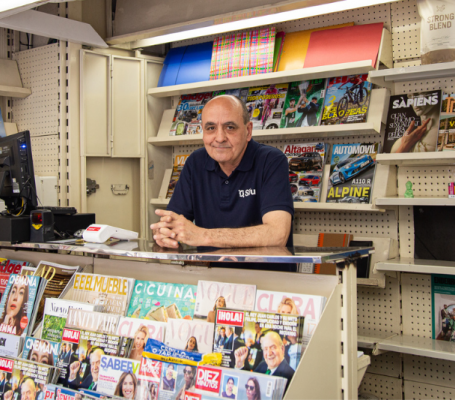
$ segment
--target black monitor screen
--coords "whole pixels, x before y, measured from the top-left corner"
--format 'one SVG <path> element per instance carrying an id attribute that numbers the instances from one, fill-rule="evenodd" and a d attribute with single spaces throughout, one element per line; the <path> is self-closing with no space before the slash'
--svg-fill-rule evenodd
<path id="1" fill-rule="evenodd" d="M 19 133 L 0 138 L 0 198 L 3 199 L 8 210 L 12 214 L 23 214 L 33 209 L 37 206 L 37 202 L 33 163 L 31 150 L 30 131 L 25 131 Z"/>

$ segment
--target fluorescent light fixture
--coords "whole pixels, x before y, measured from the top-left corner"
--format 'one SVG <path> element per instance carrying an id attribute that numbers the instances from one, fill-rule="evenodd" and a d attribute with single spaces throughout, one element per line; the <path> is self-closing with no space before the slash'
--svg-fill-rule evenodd
<path id="1" fill-rule="evenodd" d="M 399 0 L 341 0 L 328 3 L 302 8 L 251 18 L 220 24 L 215 24 L 214 19 L 202 21 L 195 21 L 189 24 L 165 28 L 159 28 L 130 35 L 125 35 L 122 37 L 114 37 L 107 40 L 108 44 L 120 44 L 129 42 L 129 47 L 133 49 L 151 46 L 166 43 L 234 31 L 248 29 L 254 27 L 280 23 L 288 21 L 312 17 L 325 14 L 372 6 L 380 4 L 395 2 Z M 140 36 L 144 37 L 147 34 L 149 38 L 137 40 L 132 39 Z"/>
<path id="2" fill-rule="evenodd" d="M 37 3 L 46 3 L 50 0 L 4 0 L 0 1 L 0 12 L 2 12 L 13 9 L 25 6 L 30 4 Z M 38 6 L 41 4 L 35 4 L 37 5 L 32 5 L 34 6 Z"/>

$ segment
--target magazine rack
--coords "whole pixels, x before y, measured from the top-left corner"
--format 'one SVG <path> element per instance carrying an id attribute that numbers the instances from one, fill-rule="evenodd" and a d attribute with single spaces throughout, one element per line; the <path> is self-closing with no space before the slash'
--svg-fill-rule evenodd
<path id="1" fill-rule="evenodd" d="M 286 393 L 285 399 L 356 399 L 358 385 L 369 362 L 368 356 L 357 359 L 357 320 L 356 259 L 367 256 L 373 252 L 373 248 L 323 248 L 295 247 L 291 249 L 277 248 L 229 249 L 204 252 L 188 247 L 178 251 L 167 249 L 140 240 L 136 242 L 119 242 L 112 246 L 93 244 L 79 245 L 42 243 L 26 243 L 13 246 L 0 242 L 0 257 L 28 260 L 37 264 L 42 259 L 69 265 L 85 264 L 87 273 L 92 267 L 95 273 L 166 282 L 171 279 L 176 283 L 197 284 L 199 279 L 228 282 L 256 284 L 258 289 L 292 292 L 326 296 L 327 302 L 319 323 L 312 337 Z M 241 275 L 237 269 L 203 267 L 191 264 L 217 261 L 228 257 L 230 262 L 234 257 L 240 262 L 287 262 L 300 263 L 301 268 L 310 263 L 335 262 L 338 267 L 338 276 L 267 271 L 242 270 Z M 61 254 L 41 253 L 50 250 Z"/>

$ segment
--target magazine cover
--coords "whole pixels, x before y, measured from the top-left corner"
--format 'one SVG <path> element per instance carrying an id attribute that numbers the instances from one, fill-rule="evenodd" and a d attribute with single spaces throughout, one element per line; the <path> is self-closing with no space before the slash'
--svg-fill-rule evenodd
<path id="1" fill-rule="evenodd" d="M 60 349 L 60 343 L 26 336 L 22 356 L 23 359 L 48 365 L 53 366 L 57 366 Z"/>
<path id="2" fill-rule="evenodd" d="M 160 361 L 149 359 L 144 357 L 141 359 L 138 380 L 138 386 L 136 392 L 137 393 L 136 400 L 157 400 L 158 398 L 160 383 L 162 368 L 162 362 Z"/>
<path id="3" fill-rule="evenodd" d="M 116 335 L 129 338 L 134 340 L 131 349 L 126 357 L 135 360 L 141 360 L 142 356 L 142 352 L 148 339 L 151 338 L 162 342 L 164 341 L 167 323 L 158 321 L 147 320 L 135 318 L 121 317 L 116 331 Z M 169 321 L 178 321 L 176 320 L 170 319 Z"/>
<path id="4" fill-rule="evenodd" d="M 75 308 L 69 306 L 68 315 L 66 321 L 65 328 L 90 331 L 108 334 L 116 334 L 120 317 L 119 315 L 105 313 L 92 311 L 87 311 L 83 309 Z"/>
<path id="5" fill-rule="evenodd" d="M 113 356 L 103 355 L 101 357 L 98 382 L 96 387 L 96 391 L 104 394 L 116 396 L 134 400 L 136 397 L 137 384 L 140 362 L 138 361 L 121 358 Z"/>
<path id="6" fill-rule="evenodd" d="M 285 155 L 288 159 L 289 167 L 289 181 L 294 202 L 318 202 L 320 199 L 322 185 L 323 169 L 327 155 L 326 146 L 322 141 L 318 143 L 284 144 L 283 149 Z"/>
<path id="7" fill-rule="evenodd" d="M 246 105 L 250 115 L 250 120 L 253 124 L 253 130 L 266 129 L 277 129 L 280 127 L 284 103 L 289 83 L 284 84 L 275 84 L 253 87 L 249 87 L 249 93 L 247 98 Z"/>
<path id="8" fill-rule="evenodd" d="M 181 95 L 178 105 L 175 112 L 170 132 L 170 136 L 190 134 L 202 133 L 201 116 L 203 107 L 212 97 L 212 92 L 208 92 L 204 93 L 200 93 L 188 95 Z"/>
<path id="9" fill-rule="evenodd" d="M 431 281 L 432 307 L 432 339 L 455 342 L 455 277 L 451 275 L 439 275 L 431 274 Z"/>
<path id="10" fill-rule="evenodd" d="M 437 150 L 440 151 L 455 151 L 455 94 L 450 94 L 442 93 L 442 107 L 440 116 L 439 127 L 439 132 Z"/>
<path id="11" fill-rule="evenodd" d="M 215 97 L 223 95 L 231 95 L 237 97 L 243 101 L 245 103 L 247 102 L 247 98 L 249 93 L 249 89 L 247 86 L 246 88 L 232 89 L 228 89 L 216 91 L 213 92 L 213 97 Z"/>
<path id="12" fill-rule="evenodd" d="M 83 398 L 83 394 L 79 391 L 61 387 L 56 385 L 55 390 L 55 400 L 82 400 Z"/>
<path id="13" fill-rule="evenodd" d="M 304 317 L 304 325 L 302 343 L 302 348 L 304 351 L 308 343 L 311 338 L 320 319 L 326 303 L 326 297 L 322 296 L 270 291 L 258 290 L 256 297 L 255 311 L 272 313 L 297 314 Z"/>
<path id="14" fill-rule="evenodd" d="M 280 127 L 287 128 L 313 126 L 319 125 L 320 118 L 324 100 L 325 84 L 325 79 L 315 79 L 317 80 L 301 81 L 289 83 L 289 86 L 285 101 Z"/>
<path id="15" fill-rule="evenodd" d="M 64 296 L 72 286 L 72 282 L 74 279 L 74 273 L 82 271 L 82 267 L 78 266 L 70 266 L 53 263 L 45 261 L 41 261 L 38 265 L 34 275 L 39 276 L 47 280 L 47 283 L 43 294 L 40 301 L 35 322 L 35 329 L 42 322 L 45 302 L 46 298 L 56 298 Z"/>
<path id="16" fill-rule="evenodd" d="M 215 316 L 216 308 L 227 308 L 243 310 L 253 310 L 256 296 L 256 285 L 252 285 L 236 284 L 220 282 L 199 280 L 197 288 L 196 305 L 194 315 L 195 319 L 201 319 L 210 322 L 215 322 Z"/>
<path id="17" fill-rule="evenodd" d="M 202 397 L 195 397 L 202 399 L 212 399 L 206 395 L 221 398 L 237 399 L 236 400 L 250 399 L 273 400 L 282 398 L 287 381 L 287 379 L 277 376 L 253 373 L 249 371 L 210 366 L 199 366 L 197 369 L 197 374 L 195 386 L 194 395 L 202 394 Z M 192 391 L 188 390 L 189 394 Z"/>
<path id="18" fill-rule="evenodd" d="M 0 332 L 0 356 L 5 357 L 19 357 L 22 350 L 24 339 L 23 337 Z"/>
<path id="19" fill-rule="evenodd" d="M 93 311 L 98 308 L 103 309 L 103 306 L 97 306 L 87 303 L 81 303 L 67 300 L 52 298 L 47 298 L 45 302 L 43 318 L 43 325 L 41 335 L 42 339 L 58 342 L 61 341 L 62 336 L 68 315 L 69 308 L 78 309 L 89 311 Z"/>
<path id="20" fill-rule="evenodd" d="M 438 139 L 439 124 L 441 105 L 442 101 L 441 96 L 441 90 L 433 90 L 433 91 L 410 93 L 390 96 L 390 100 L 384 138 L 383 153 L 430 152 L 436 151 Z"/>
<path id="21" fill-rule="evenodd" d="M 174 159 L 174 163 L 172 173 L 169 184 L 168 189 L 166 196 L 166 200 L 171 198 L 185 163 L 189 155 L 184 155 L 178 154 L 180 155 L 175 155 Z"/>
<path id="22" fill-rule="evenodd" d="M 0 332 L 25 337 L 29 331 L 33 321 L 33 310 L 38 291 L 41 278 L 34 276 L 26 276 L 11 274 L 3 297 L 0 303 Z"/>
<path id="23" fill-rule="evenodd" d="M 0 266 L 0 273 L 15 274 L 20 274 L 22 269 L 22 267 L 34 267 L 33 263 L 28 262 L 26 261 L 22 261 L 10 259 L 1 259 L 5 261 L 3 262 L 5 263 L 2 262 Z"/>
<path id="24" fill-rule="evenodd" d="M 371 202 L 371 198 L 376 162 L 376 157 L 379 151 L 380 143 L 353 143 L 351 144 L 341 144 L 333 145 L 332 152 L 326 202 L 357 203 L 362 203 L 367 204 Z"/>
<path id="25" fill-rule="evenodd" d="M 196 286 L 192 285 L 146 281 L 136 281 L 133 293 L 136 296 L 140 295 L 142 300 L 141 309 L 139 318 L 155 320 L 165 322 L 170 318 L 179 318 L 192 319 L 194 312 Z M 130 313 L 133 307 L 130 307 L 127 316 L 133 316 Z"/>
<path id="26" fill-rule="evenodd" d="M 24 392 L 28 391 L 32 393 L 43 390 L 45 385 L 49 383 L 53 383 L 58 372 L 56 368 L 51 366 L 15 358 L 0 358 L 0 371 L 6 374 L 7 384 L 11 389 L 15 387 L 20 390 L 14 390 L 12 400 L 16 400 L 16 393 Z"/>
<path id="27" fill-rule="evenodd" d="M 328 78 L 323 111 L 321 119 L 321 125 L 331 125 L 340 124 L 359 123 L 366 122 L 370 101 L 372 84 L 367 81 L 368 73 L 361 75 L 355 75 L 332 78 Z"/>
<path id="28" fill-rule="evenodd" d="M 225 367 L 245 369 L 264 374 L 268 369 L 273 370 L 279 366 L 284 370 L 288 371 L 291 378 L 301 358 L 304 322 L 305 318 L 298 315 L 249 311 L 241 311 L 226 309 L 218 309 L 215 326 L 213 351 L 222 353 L 222 362 L 221 366 Z M 272 346 L 279 350 L 273 354 L 264 351 L 264 349 Z"/>
<path id="29" fill-rule="evenodd" d="M 104 306 L 104 312 L 122 315 L 125 315 L 127 308 L 130 295 L 129 285 L 134 285 L 134 279 L 106 276 L 96 274 L 76 273 L 73 285 L 72 295 L 70 300 Z"/>
<path id="30" fill-rule="evenodd" d="M 195 391 L 195 385 L 197 367 L 188 365 L 181 365 L 162 362 L 162 370 L 161 379 L 158 397 L 159 400 L 171 400 L 183 398 L 185 391 Z"/>
<path id="31" fill-rule="evenodd" d="M 0 271 L 0 301 L 2 297 L 4 292 L 5 292 L 7 284 L 8 284 L 8 280 L 11 274 L 9 273 L 1 273 Z"/>
<path id="32" fill-rule="evenodd" d="M 164 343 L 169 346 L 182 350 L 204 353 L 211 353 L 213 346 L 213 340 L 214 324 L 198 320 L 169 319 L 167 325 Z"/>

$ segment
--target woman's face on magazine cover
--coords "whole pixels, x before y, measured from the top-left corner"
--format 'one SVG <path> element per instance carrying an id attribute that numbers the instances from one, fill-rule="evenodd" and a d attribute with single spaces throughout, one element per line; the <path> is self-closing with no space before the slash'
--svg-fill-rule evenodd
<path id="1" fill-rule="evenodd" d="M 134 396 L 134 384 L 133 379 L 131 375 L 128 375 L 124 380 L 122 386 L 122 388 L 123 396 L 129 399 L 132 399 Z"/>
<path id="2" fill-rule="evenodd" d="M 33 349 L 30 356 L 30 360 L 36 362 L 51 365 L 50 362 L 50 357 L 53 357 L 48 352 L 44 351 L 44 347 L 43 345 L 43 350 L 37 350 Z M 45 343 L 47 342 L 43 341 L 41 341 Z"/>
<path id="3" fill-rule="evenodd" d="M 220 297 L 217 299 L 216 306 L 216 307 L 221 308 L 222 308 L 226 307 L 226 303 L 224 297 Z"/>
<path id="4" fill-rule="evenodd" d="M 250 380 L 247 383 L 246 388 L 246 392 L 248 400 L 252 400 L 255 399 L 256 395 L 255 385 L 254 381 Z"/>
<path id="5" fill-rule="evenodd" d="M 167 379 L 171 379 L 173 377 L 173 373 L 174 367 L 171 363 L 170 366 L 169 364 L 166 371 L 166 375 Z"/>
<path id="6" fill-rule="evenodd" d="M 21 308 L 24 301 L 25 285 L 17 283 L 13 285 L 8 301 L 7 306 L 6 313 L 12 316 L 16 316 L 19 312 Z"/>
<path id="7" fill-rule="evenodd" d="M 145 333 L 141 331 L 138 331 L 135 336 L 134 348 L 137 349 L 143 349 L 145 345 Z"/>
<path id="8" fill-rule="evenodd" d="M 196 341 L 195 338 L 191 337 L 188 342 L 188 350 L 190 351 L 194 350 L 196 345 Z"/>

